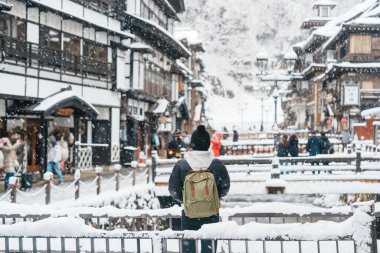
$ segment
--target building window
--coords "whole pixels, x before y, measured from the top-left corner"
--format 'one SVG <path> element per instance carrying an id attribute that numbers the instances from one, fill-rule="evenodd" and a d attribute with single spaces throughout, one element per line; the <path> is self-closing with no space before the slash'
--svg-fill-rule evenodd
<path id="1" fill-rule="evenodd" d="M 154 4 L 150 6 L 143 1 L 141 1 L 141 16 L 146 19 L 150 20 L 154 22 L 167 30 L 168 30 L 168 19 L 162 10 L 159 8 Z"/>
<path id="2" fill-rule="evenodd" d="M 380 51 L 380 37 L 372 37 L 372 50 L 375 51 Z"/>
<path id="3" fill-rule="evenodd" d="M 0 16 L 0 34 L 20 40 L 25 41 L 26 35 L 26 26 L 25 21 L 22 20 L 12 16 L 1 13 Z"/>
<path id="4" fill-rule="evenodd" d="M 61 50 L 61 32 L 47 27 L 40 26 L 40 45 L 45 47 L 51 49 L 59 51 Z"/>
<path id="5" fill-rule="evenodd" d="M 372 90 L 374 87 L 374 85 L 372 81 L 362 81 L 361 84 L 361 89 L 366 90 Z"/>
<path id="6" fill-rule="evenodd" d="M 88 41 L 84 41 L 83 48 L 83 55 L 92 59 L 100 61 L 107 62 L 107 47 L 103 45 Z"/>
<path id="7" fill-rule="evenodd" d="M 63 48 L 65 52 L 76 55 L 80 56 L 80 38 L 76 36 L 65 33 L 63 33 Z"/>
<path id="8" fill-rule="evenodd" d="M 353 54 L 371 54 L 371 50 L 372 46 L 371 47 L 372 41 L 372 39 L 370 35 L 351 35 L 350 40 L 350 53 Z"/>
<path id="9" fill-rule="evenodd" d="M 330 8 L 327 6 L 321 6 L 320 9 L 320 17 L 330 17 Z"/>

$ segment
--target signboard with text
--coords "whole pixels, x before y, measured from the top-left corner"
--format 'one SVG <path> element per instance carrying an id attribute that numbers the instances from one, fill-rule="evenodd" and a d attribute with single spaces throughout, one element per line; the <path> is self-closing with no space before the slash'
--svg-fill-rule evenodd
<path id="1" fill-rule="evenodd" d="M 345 85 L 344 88 L 344 99 L 343 101 L 344 105 L 356 105 L 356 106 L 360 105 L 360 90 L 359 85 Z"/>

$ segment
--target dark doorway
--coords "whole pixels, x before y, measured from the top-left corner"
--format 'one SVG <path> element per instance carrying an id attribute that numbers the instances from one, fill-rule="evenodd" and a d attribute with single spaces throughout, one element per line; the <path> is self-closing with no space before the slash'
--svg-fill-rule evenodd
<path id="1" fill-rule="evenodd" d="M 92 149 L 93 153 L 92 160 L 93 158 L 93 165 L 101 165 L 110 164 L 110 159 L 111 149 L 110 145 L 111 141 L 111 126 L 109 121 L 105 120 L 100 120 L 98 121 L 92 121 L 92 136 L 93 144 L 108 144 L 108 146 L 106 147 L 98 147 L 94 146 Z"/>

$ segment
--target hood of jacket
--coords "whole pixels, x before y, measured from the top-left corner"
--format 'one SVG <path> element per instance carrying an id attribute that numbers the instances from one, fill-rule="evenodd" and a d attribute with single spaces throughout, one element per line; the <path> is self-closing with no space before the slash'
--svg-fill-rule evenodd
<path id="1" fill-rule="evenodd" d="M 191 151 L 187 153 L 186 153 L 184 158 L 193 170 L 206 169 L 210 166 L 214 158 L 213 153 L 212 151 Z"/>

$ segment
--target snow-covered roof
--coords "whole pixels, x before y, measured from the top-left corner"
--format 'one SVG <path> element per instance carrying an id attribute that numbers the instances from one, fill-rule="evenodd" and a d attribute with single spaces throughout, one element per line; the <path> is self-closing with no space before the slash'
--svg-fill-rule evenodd
<path id="1" fill-rule="evenodd" d="M 358 18 L 362 15 L 378 6 L 377 0 L 368 0 L 356 5 L 342 15 L 338 16 L 327 23 L 324 26 L 317 29 L 309 36 L 304 45 L 303 50 L 305 50 L 311 46 L 318 47 L 319 45 L 315 43 L 316 41 L 316 37 L 325 37 L 324 42 L 322 38 L 321 43 L 325 43 L 327 39 L 333 40 L 333 38 L 337 36 L 340 32 L 342 27 L 342 24 L 350 21 L 356 18 Z"/>
<path id="2" fill-rule="evenodd" d="M 374 107 L 376 108 L 372 108 L 364 110 L 361 112 L 361 116 L 364 118 L 366 118 L 368 116 L 380 116 L 380 107 Z"/>
<path id="3" fill-rule="evenodd" d="M 187 56 L 191 56 L 191 52 L 178 40 L 171 34 L 166 30 L 162 27 L 156 23 L 152 21 L 133 14 L 127 13 L 125 14 L 128 15 L 128 16 L 143 23 L 145 31 L 147 31 L 148 26 L 150 26 L 154 29 L 155 33 L 155 36 L 159 37 L 163 35 L 179 47 L 182 52 L 180 53 Z"/>
<path id="4" fill-rule="evenodd" d="M 341 63 L 334 63 L 328 66 L 328 71 L 327 69 L 326 73 L 330 73 L 335 71 L 338 69 L 344 69 L 348 71 L 360 70 L 361 69 L 366 69 L 370 71 L 377 72 L 380 70 L 380 62 L 369 62 L 359 63 L 347 62 L 343 62 Z"/>
<path id="5" fill-rule="evenodd" d="M 198 38 L 198 32 L 188 27 L 179 27 L 174 29 L 174 37 L 179 40 L 186 39 L 190 46 L 191 45 L 201 43 L 203 42 Z"/>
<path id="6" fill-rule="evenodd" d="M 143 43 L 139 42 L 134 42 L 132 43 L 128 46 L 132 49 L 151 49 L 151 47 Z"/>
<path id="7" fill-rule="evenodd" d="M 317 0 L 319 1 L 315 1 L 313 4 L 313 8 L 317 8 L 319 6 L 329 6 L 333 7 L 337 6 L 337 3 L 335 1 L 327 0 Z"/>
<path id="8" fill-rule="evenodd" d="M 61 108 L 65 108 L 66 104 L 68 106 L 66 107 L 73 106 L 68 102 L 71 101 L 78 101 L 82 107 L 86 108 L 86 112 L 88 113 L 92 110 L 92 114 L 95 114 L 95 116 L 99 115 L 99 111 L 89 102 L 81 96 L 77 94 L 77 93 L 70 89 L 66 89 L 66 90 L 61 91 L 50 96 L 46 98 L 40 102 L 35 106 L 32 109 L 32 111 L 37 112 L 43 112 L 52 113 L 56 111 Z"/>
<path id="9" fill-rule="evenodd" d="M 311 70 L 317 68 L 326 68 L 326 64 L 322 63 L 314 63 L 310 64 L 307 68 L 302 71 L 302 75 L 308 74 L 307 73 Z"/>
<path id="10" fill-rule="evenodd" d="M 115 26 L 115 22 L 109 22 L 105 23 L 104 24 L 103 19 L 98 19 L 93 17 L 89 15 L 90 16 L 83 17 L 83 15 L 79 15 L 75 12 L 71 11 L 70 10 L 69 8 L 63 9 L 60 2 L 57 6 L 57 1 L 47 0 L 29 0 L 30 3 L 39 5 L 47 7 L 50 9 L 55 11 L 77 19 L 84 22 L 98 27 L 125 37 L 133 38 L 136 37 L 132 34 L 121 30 L 121 24 L 117 26 Z"/>
<path id="11" fill-rule="evenodd" d="M 183 62 L 179 59 L 176 60 L 176 65 L 181 69 L 185 71 L 187 74 L 192 75 L 193 75 L 193 72 L 183 63 L 181 63 Z"/>
<path id="12" fill-rule="evenodd" d="M 157 105 L 156 108 L 151 112 L 154 114 L 163 114 L 167 109 L 170 102 L 168 100 L 164 99 L 160 99 L 157 101 Z"/>
<path id="13" fill-rule="evenodd" d="M 268 54 L 264 51 L 260 51 L 256 56 L 257 59 L 268 59 L 269 58 Z"/>

